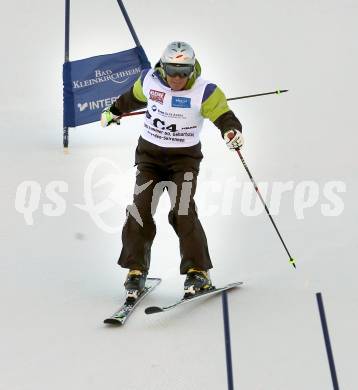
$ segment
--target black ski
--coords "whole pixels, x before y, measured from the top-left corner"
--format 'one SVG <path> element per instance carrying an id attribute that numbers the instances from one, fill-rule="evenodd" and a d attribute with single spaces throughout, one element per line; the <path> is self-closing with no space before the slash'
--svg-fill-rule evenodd
<path id="1" fill-rule="evenodd" d="M 132 298 L 127 298 L 124 304 L 110 317 L 104 320 L 104 323 L 109 324 L 116 325 L 118 326 L 123 325 L 128 318 L 142 299 L 157 287 L 162 280 L 159 278 L 147 278 L 145 287 L 142 293 L 136 299 Z"/>
<path id="2" fill-rule="evenodd" d="M 199 300 L 205 297 L 211 296 L 219 293 L 225 290 L 227 290 L 238 287 L 244 283 L 242 282 L 234 282 L 220 288 L 216 288 L 214 287 L 208 291 L 202 292 L 196 294 L 192 297 L 186 298 L 185 297 L 173 304 L 168 306 L 158 307 L 160 306 L 154 306 L 148 307 L 145 309 L 145 313 L 150 314 L 162 312 L 170 310 L 182 304 Z"/>

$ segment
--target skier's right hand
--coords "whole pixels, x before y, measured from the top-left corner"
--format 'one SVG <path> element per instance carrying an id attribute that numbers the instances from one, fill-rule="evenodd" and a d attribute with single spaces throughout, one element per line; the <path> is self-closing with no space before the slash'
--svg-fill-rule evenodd
<path id="1" fill-rule="evenodd" d="M 114 123 L 115 123 L 118 125 L 120 124 L 120 120 L 121 116 L 115 115 L 110 111 L 111 106 L 107 106 L 102 112 L 101 117 L 101 125 L 102 127 L 106 127 Z"/>

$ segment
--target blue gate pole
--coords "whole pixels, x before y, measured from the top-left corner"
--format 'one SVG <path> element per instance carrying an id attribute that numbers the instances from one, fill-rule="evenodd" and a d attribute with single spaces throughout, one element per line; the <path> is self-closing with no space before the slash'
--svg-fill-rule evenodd
<path id="1" fill-rule="evenodd" d="M 326 347 L 327 357 L 328 358 L 332 381 L 334 390 L 339 390 L 338 380 L 337 377 L 333 354 L 328 329 L 326 317 L 324 307 L 322 296 L 323 295 L 319 292 L 320 293 L 316 293 L 316 297 L 320 316 L 322 329 L 324 337 Z"/>
<path id="2" fill-rule="evenodd" d="M 65 58 L 65 62 L 68 62 L 69 60 L 69 44 L 70 24 L 70 0 L 65 0 Z"/>
<path id="3" fill-rule="evenodd" d="M 65 62 L 69 62 L 69 52 L 70 22 L 70 0 L 65 0 L 65 53 L 64 60 Z M 69 136 L 68 138 L 68 127 L 64 126 L 63 129 L 63 145 L 65 149 L 66 151 L 68 147 Z"/>
<path id="4" fill-rule="evenodd" d="M 122 0 L 117 0 L 118 3 L 126 22 L 133 38 L 137 47 L 141 46 L 137 35 L 132 24 L 128 14 Z"/>
<path id="5" fill-rule="evenodd" d="M 228 390 L 234 390 L 233 381 L 232 358 L 231 349 L 230 330 L 229 315 L 228 304 L 227 293 L 225 290 L 222 294 L 223 313 L 224 323 L 225 340 L 226 356 L 227 370 L 227 374 Z"/>

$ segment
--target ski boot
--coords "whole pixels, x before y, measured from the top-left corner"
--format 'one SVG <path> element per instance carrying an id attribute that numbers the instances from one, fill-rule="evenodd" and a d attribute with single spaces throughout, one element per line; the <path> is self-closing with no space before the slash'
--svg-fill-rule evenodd
<path id="1" fill-rule="evenodd" d="M 147 272 L 138 270 L 130 270 L 125 281 L 124 286 L 126 290 L 127 299 L 137 299 L 141 293 L 144 289 L 146 281 L 147 276 Z"/>
<path id="2" fill-rule="evenodd" d="M 190 298 L 194 296 L 199 293 L 207 291 L 214 288 L 212 285 L 208 272 L 208 271 L 199 270 L 192 268 L 190 268 L 187 273 L 186 279 L 184 283 L 184 299 Z"/>

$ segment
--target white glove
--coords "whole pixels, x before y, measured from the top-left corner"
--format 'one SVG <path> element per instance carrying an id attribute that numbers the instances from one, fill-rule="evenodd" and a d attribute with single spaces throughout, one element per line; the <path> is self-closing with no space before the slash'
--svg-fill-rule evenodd
<path id="1" fill-rule="evenodd" d="M 118 126 L 120 123 L 120 118 L 122 117 L 113 114 L 110 110 L 110 106 L 108 106 L 102 111 L 101 118 L 101 125 L 102 127 L 106 127 L 114 123 L 116 123 Z"/>
<path id="2" fill-rule="evenodd" d="M 224 133 L 224 139 L 229 149 L 234 150 L 239 149 L 243 146 L 244 142 L 244 139 L 241 132 L 237 130 L 233 129 Z"/>

